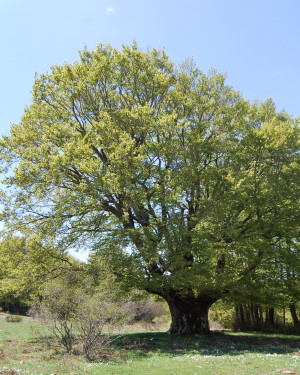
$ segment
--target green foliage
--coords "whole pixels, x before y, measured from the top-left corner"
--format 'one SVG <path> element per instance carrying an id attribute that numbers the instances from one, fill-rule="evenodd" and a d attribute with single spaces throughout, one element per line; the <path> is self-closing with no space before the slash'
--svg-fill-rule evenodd
<path id="1" fill-rule="evenodd" d="M 8 225 L 30 228 L 31 234 L 39 233 L 55 246 L 88 246 L 113 265 L 113 271 L 129 285 L 155 293 L 169 300 L 175 296 L 216 300 L 226 293 L 239 296 L 247 293 L 249 283 L 253 284 L 253 295 L 262 288 L 266 294 L 270 287 L 292 299 L 296 297 L 290 290 L 290 285 L 297 289 L 299 275 L 296 268 L 299 251 L 299 122 L 285 113 L 278 113 L 271 99 L 262 104 L 246 102 L 240 94 L 225 84 L 225 76 L 213 70 L 205 74 L 197 69 L 191 60 L 176 68 L 163 51 L 142 52 L 135 44 L 118 50 L 100 43 L 94 51 L 81 51 L 79 62 L 52 67 L 50 72 L 36 77 L 31 106 L 25 110 L 20 124 L 11 126 L 11 135 L 0 142 L 2 169 L 6 174 L 7 195 L 1 198 L 6 207 L 2 215 Z"/>
<path id="2" fill-rule="evenodd" d="M 27 311 L 33 298 L 41 295 L 43 284 L 48 281 L 59 277 L 70 270 L 81 272 L 85 271 L 84 266 L 67 255 L 44 243 L 40 237 L 33 236 L 26 239 L 24 236 L 7 236 L 2 238 L 0 245 L 0 306 L 6 311 L 24 313 Z"/>
<path id="3" fill-rule="evenodd" d="M 33 269 L 28 268 L 26 242 L 24 238 L 16 237 L 7 237 L 2 239 L 0 246 L 0 305 L 4 311 L 9 311 L 13 313 L 25 313 L 29 307 L 30 295 L 30 284 L 25 281 L 27 276 Z"/>
<path id="4" fill-rule="evenodd" d="M 209 318 L 210 322 L 216 322 L 220 323 L 223 328 L 227 329 L 231 329 L 235 317 L 235 313 L 234 304 L 232 303 L 221 300 L 215 302 L 210 309 L 209 314 Z"/>
<path id="5" fill-rule="evenodd" d="M 101 279 L 81 274 L 75 271 L 69 271 L 54 280 L 46 283 L 43 288 L 42 299 L 38 304 L 36 314 L 47 327 L 50 333 L 54 334 L 60 344 L 69 352 L 73 351 L 75 343 L 78 351 L 90 358 L 96 355 L 114 339 L 119 328 L 126 319 L 120 305 L 116 300 L 117 292 L 117 288 L 114 284 L 113 276 L 107 273 L 107 269 L 102 268 L 103 273 Z"/>

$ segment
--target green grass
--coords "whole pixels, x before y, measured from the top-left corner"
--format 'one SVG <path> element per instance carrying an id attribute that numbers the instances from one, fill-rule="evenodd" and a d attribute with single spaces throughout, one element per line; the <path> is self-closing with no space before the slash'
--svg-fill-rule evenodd
<path id="1" fill-rule="evenodd" d="M 116 341 L 112 347 L 106 350 L 97 362 L 89 362 L 80 356 L 69 355 L 59 348 L 49 347 L 47 337 L 37 339 L 34 332 L 40 325 L 35 321 L 26 317 L 19 323 L 7 322 L 0 314 L 0 374 L 7 375 L 47 375 L 54 374 L 58 375 L 101 374 L 132 374 L 136 375 L 157 374 L 192 375 L 196 374 L 211 375 L 253 375 L 289 373 L 300 374 L 300 337 L 270 334 L 230 333 L 217 333 L 206 336 L 191 337 L 169 336 L 163 332 L 149 331 L 128 332 Z"/>

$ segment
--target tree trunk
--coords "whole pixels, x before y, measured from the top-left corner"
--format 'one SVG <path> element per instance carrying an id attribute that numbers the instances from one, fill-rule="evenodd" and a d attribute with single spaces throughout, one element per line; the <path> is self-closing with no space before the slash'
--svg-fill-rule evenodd
<path id="1" fill-rule="evenodd" d="M 260 323 L 259 314 L 259 309 L 258 305 L 255 305 L 254 308 L 254 315 L 255 323 L 255 327 L 259 327 Z"/>
<path id="2" fill-rule="evenodd" d="M 245 323 L 244 309 L 242 304 L 239 305 L 240 319 L 240 326 L 241 326 L 240 328 L 244 329 L 246 324 Z"/>
<path id="3" fill-rule="evenodd" d="M 245 304 L 245 324 L 246 328 L 252 327 L 251 326 L 251 317 L 249 304 Z"/>
<path id="4" fill-rule="evenodd" d="M 289 307 L 290 311 L 293 321 L 295 327 L 299 327 L 300 325 L 299 319 L 297 315 L 296 308 L 295 304 L 290 304 Z"/>
<path id="5" fill-rule="evenodd" d="M 274 308 L 272 307 L 268 309 L 268 325 L 273 327 L 274 325 Z"/>
<path id="6" fill-rule="evenodd" d="M 206 334 L 210 333 L 208 318 L 208 311 L 210 307 L 216 300 L 216 299 L 201 296 L 197 298 L 193 297 L 186 297 L 182 296 L 175 294 L 177 295 L 169 295 L 164 297 L 168 304 L 170 309 L 172 321 L 168 334 L 190 335 L 199 334 Z"/>
<path id="7" fill-rule="evenodd" d="M 269 310 L 267 307 L 265 310 L 265 326 L 269 326 Z"/>
<path id="8" fill-rule="evenodd" d="M 260 324 L 263 325 L 263 312 L 262 307 L 263 306 L 259 305 L 259 316 Z"/>
<path id="9" fill-rule="evenodd" d="M 250 325 L 252 329 L 255 325 L 254 307 L 253 304 L 249 304 L 249 309 L 251 322 Z"/>

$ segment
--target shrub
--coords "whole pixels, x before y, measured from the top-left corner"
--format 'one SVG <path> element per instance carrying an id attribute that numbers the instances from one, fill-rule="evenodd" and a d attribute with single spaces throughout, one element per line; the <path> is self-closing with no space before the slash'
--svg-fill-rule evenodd
<path id="1" fill-rule="evenodd" d="M 8 369 L 5 367 L 1 368 L 0 369 L 0 375 L 21 375 L 21 374 L 18 370 L 12 369 Z"/>
<path id="2" fill-rule="evenodd" d="M 14 322 L 12 323 L 21 322 L 23 319 L 23 317 L 19 315 L 7 315 L 5 318 L 7 322 Z"/>
<path id="3" fill-rule="evenodd" d="M 4 351 L 2 347 L 0 345 L 0 360 L 3 360 L 5 357 Z"/>
<path id="4" fill-rule="evenodd" d="M 68 352 L 72 350 L 75 338 L 74 327 L 73 321 L 75 317 L 77 304 L 75 293 L 70 289 L 66 288 L 58 282 L 54 282 L 48 285 L 45 289 L 42 301 L 37 307 L 37 316 L 44 324 L 47 329 L 53 334 L 54 334 L 60 344 L 63 345 Z"/>
<path id="5" fill-rule="evenodd" d="M 216 321 L 215 321 L 211 323 L 210 324 L 210 329 L 213 330 L 224 330 L 224 328 L 220 322 Z"/>
<path id="6" fill-rule="evenodd" d="M 165 322 L 169 316 L 169 311 L 166 303 L 161 301 L 156 301 L 153 297 L 149 297 L 141 300 L 136 300 L 138 301 L 133 300 L 126 302 L 123 306 L 124 311 L 129 318 L 130 316 L 130 322 L 132 323 L 136 322 L 153 323 Z"/>
<path id="7" fill-rule="evenodd" d="M 79 335 L 83 353 L 89 358 L 97 355 L 105 347 L 112 342 L 115 338 L 119 336 L 119 331 L 120 327 L 125 320 L 125 318 L 118 304 L 112 300 L 112 296 L 107 293 L 102 291 L 103 292 L 98 292 L 88 298 L 82 299 L 77 311 L 78 320 L 76 322 L 76 328 Z"/>
<path id="8" fill-rule="evenodd" d="M 117 336 L 118 331 L 124 320 L 124 315 L 118 304 L 114 300 L 115 291 L 112 283 L 108 282 L 104 282 L 99 285 L 94 285 L 92 280 L 87 277 L 82 280 L 74 278 L 71 283 L 69 279 L 59 279 L 48 284 L 43 293 L 42 301 L 36 306 L 32 310 L 37 317 L 42 320 L 45 326 L 57 339 L 58 343 L 64 347 L 69 352 L 73 351 L 75 349 L 89 358 L 94 357 Z"/>

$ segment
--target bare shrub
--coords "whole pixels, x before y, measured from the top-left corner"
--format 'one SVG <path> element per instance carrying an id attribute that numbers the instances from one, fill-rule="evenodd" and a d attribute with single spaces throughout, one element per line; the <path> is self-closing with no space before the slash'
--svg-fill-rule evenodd
<path id="1" fill-rule="evenodd" d="M 0 346 L 0 360 L 3 360 L 5 356 L 3 348 Z"/>
<path id="2" fill-rule="evenodd" d="M 1 369 L 0 367 L 0 375 L 21 375 L 21 374 L 18 370 L 12 369 L 7 369 L 6 367 L 2 367 Z"/>
<path id="3" fill-rule="evenodd" d="M 22 321 L 23 319 L 23 317 L 19 315 L 7 315 L 5 318 L 6 321 L 9 322 L 18 323 Z"/>
<path id="4" fill-rule="evenodd" d="M 144 322 L 148 327 L 150 324 L 154 325 L 158 325 L 166 321 L 169 314 L 168 308 L 165 303 L 160 301 L 158 303 L 154 298 L 150 297 L 151 298 L 145 298 L 141 300 L 134 300 L 124 303 L 123 308 L 126 315 L 130 317 L 130 323 L 140 322 Z"/>
<path id="5" fill-rule="evenodd" d="M 30 316 L 29 317 L 33 318 L 33 319 L 38 317 L 39 313 L 39 309 L 35 306 L 31 306 L 29 310 L 27 311 L 26 315 Z"/>
<path id="6" fill-rule="evenodd" d="M 37 317 L 43 322 L 45 326 L 57 339 L 59 343 L 63 345 L 68 353 L 72 350 L 75 339 L 74 326 L 74 322 L 76 315 L 76 310 L 78 302 L 76 299 L 76 294 L 74 290 L 64 288 L 56 282 L 47 286 L 43 300 L 38 307 Z"/>
<path id="7" fill-rule="evenodd" d="M 213 330 L 224 330 L 224 328 L 220 322 L 216 321 L 211 323 L 210 324 L 210 329 Z"/>
<path id="8" fill-rule="evenodd" d="M 117 303 L 112 300 L 113 296 L 111 290 L 102 290 L 86 298 L 82 298 L 77 310 L 78 318 L 76 322 L 76 328 L 80 338 L 80 342 L 82 346 L 82 351 L 88 358 L 95 357 L 104 348 L 108 345 L 120 335 L 120 328 L 127 319 Z"/>
<path id="9" fill-rule="evenodd" d="M 109 283 L 95 286 L 87 279 L 78 284 L 72 284 L 64 283 L 59 280 L 53 282 L 46 287 L 43 295 L 43 299 L 39 306 L 31 309 L 30 313 L 40 319 L 51 334 L 55 336 L 59 344 L 63 346 L 68 352 L 75 351 L 83 354 L 89 358 L 94 357 L 118 335 L 118 330 L 124 319 L 124 315 L 116 302 L 114 302 L 114 291 Z"/>

